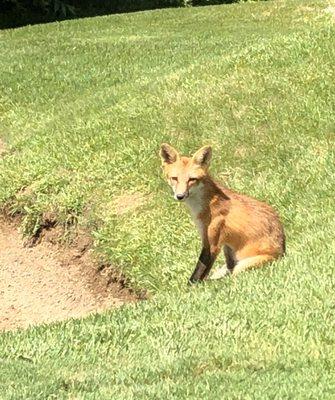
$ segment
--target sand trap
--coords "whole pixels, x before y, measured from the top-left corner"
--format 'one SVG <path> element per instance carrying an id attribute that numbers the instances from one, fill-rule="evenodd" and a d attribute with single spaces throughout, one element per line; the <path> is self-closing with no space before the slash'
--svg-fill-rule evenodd
<path id="1" fill-rule="evenodd" d="M 9 330 L 17 328 L 24 328 L 33 325 L 68 319 L 74 317 L 81 317 L 91 313 L 117 307 L 127 301 L 131 300 L 131 296 L 124 291 L 115 283 L 109 283 L 106 277 L 99 274 L 92 260 L 87 242 L 71 248 L 64 248 L 47 240 L 32 247 L 25 246 L 21 235 L 16 225 L 0 219 L 0 330 Z"/>

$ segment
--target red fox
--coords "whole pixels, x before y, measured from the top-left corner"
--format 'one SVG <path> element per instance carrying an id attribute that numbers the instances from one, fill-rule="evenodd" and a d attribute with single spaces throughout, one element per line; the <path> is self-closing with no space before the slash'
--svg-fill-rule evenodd
<path id="1" fill-rule="evenodd" d="M 284 255 L 285 251 L 285 237 L 283 227 L 276 212 L 268 205 L 245 195 L 239 194 L 221 185 L 213 180 L 208 173 L 212 150 L 210 146 L 201 147 L 191 158 L 182 156 L 172 146 L 162 143 L 160 151 L 163 169 L 168 182 L 172 189 L 176 200 L 185 202 L 189 209 L 201 236 L 202 242 L 202 250 L 194 271 L 189 280 L 190 284 L 207 279 L 214 262 L 223 247 L 227 267 L 216 270 L 210 279 L 218 279 L 230 273 L 234 275 L 250 269 L 259 267 Z"/>

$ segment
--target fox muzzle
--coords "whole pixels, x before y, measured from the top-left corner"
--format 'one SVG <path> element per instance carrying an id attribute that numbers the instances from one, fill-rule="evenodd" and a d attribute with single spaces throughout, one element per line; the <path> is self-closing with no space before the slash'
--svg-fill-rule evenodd
<path id="1" fill-rule="evenodd" d="M 180 193 L 175 193 L 174 196 L 175 200 L 182 201 L 188 198 L 189 194 L 189 193 L 187 190 L 186 192 Z"/>

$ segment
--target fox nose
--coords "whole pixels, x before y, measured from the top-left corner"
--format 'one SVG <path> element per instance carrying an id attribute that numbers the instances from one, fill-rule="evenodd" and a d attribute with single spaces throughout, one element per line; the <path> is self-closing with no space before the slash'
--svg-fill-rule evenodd
<path id="1" fill-rule="evenodd" d="M 178 200 L 183 200 L 185 197 L 185 193 L 183 194 L 177 194 L 176 197 Z"/>

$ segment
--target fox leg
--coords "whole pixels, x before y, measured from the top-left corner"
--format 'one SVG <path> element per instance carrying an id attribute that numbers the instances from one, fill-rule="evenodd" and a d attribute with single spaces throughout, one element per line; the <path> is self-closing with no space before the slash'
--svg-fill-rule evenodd
<path id="1" fill-rule="evenodd" d="M 212 267 L 217 256 L 217 252 L 214 252 L 209 249 L 211 248 L 203 247 L 198 261 L 196 265 L 195 269 L 189 280 L 189 284 L 192 284 L 202 280 L 206 279 Z"/>
<path id="2" fill-rule="evenodd" d="M 235 276 L 240 273 L 251 269 L 258 268 L 271 261 L 273 261 L 277 258 L 271 255 L 258 255 L 256 256 L 248 257 L 241 260 L 240 260 L 234 268 L 232 272 L 233 276 Z"/>
<path id="3" fill-rule="evenodd" d="M 236 266 L 237 262 L 234 250 L 232 250 L 229 246 L 225 245 L 224 248 L 224 254 L 226 262 L 226 268 L 231 272 L 232 269 Z"/>
<path id="4" fill-rule="evenodd" d="M 224 247 L 224 254 L 226 262 L 225 266 L 220 268 L 213 272 L 209 279 L 214 280 L 220 279 L 232 273 L 233 269 L 237 263 L 234 251 L 228 246 L 226 244 Z"/>

